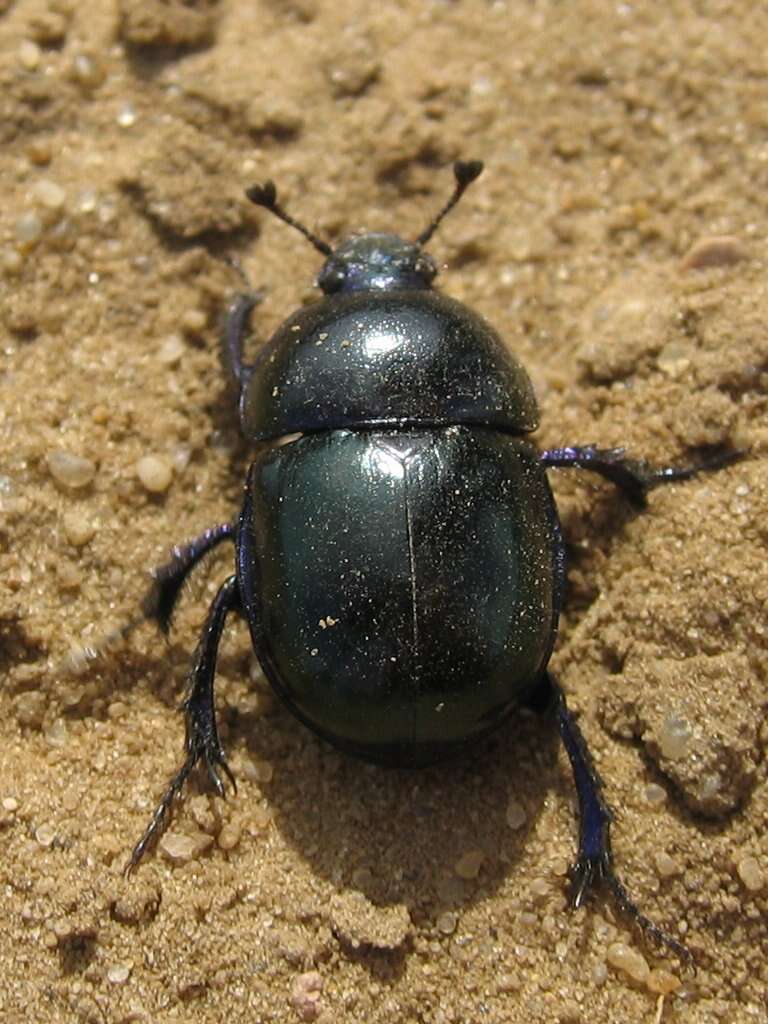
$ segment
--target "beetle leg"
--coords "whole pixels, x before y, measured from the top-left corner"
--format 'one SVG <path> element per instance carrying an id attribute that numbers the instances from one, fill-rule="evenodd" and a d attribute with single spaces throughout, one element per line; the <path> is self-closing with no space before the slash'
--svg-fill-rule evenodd
<path id="1" fill-rule="evenodd" d="M 254 365 L 243 363 L 243 344 L 249 328 L 250 315 L 253 309 L 264 297 L 261 292 L 252 292 L 237 294 L 230 303 L 225 317 L 221 340 L 222 361 L 233 383 L 241 389 L 245 386 L 254 369 Z"/>
<path id="2" fill-rule="evenodd" d="M 644 461 L 627 456 L 624 448 L 601 449 L 591 445 L 582 447 L 567 447 L 548 450 L 541 453 L 541 463 L 546 468 L 581 468 L 597 473 L 620 487 L 629 500 L 638 508 L 645 508 L 647 501 L 647 492 L 660 485 L 689 479 L 701 472 L 719 469 L 743 458 L 745 453 L 740 451 L 723 452 L 711 456 L 694 465 L 681 467 L 655 467 Z"/>
<path id="3" fill-rule="evenodd" d="M 140 604 L 145 617 L 156 621 L 163 633 L 168 633 L 174 609 L 183 585 L 190 573 L 204 556 L 224 540 L 234 538 L 234 526 L 230 524 L 223 524 L 207 530 L 201 535 L 185 545 L 173 547 L 171 560 L 153 571 L 153 583 Z"/>
<path id="4" fill-rule="evenodd" d="M 149 845 L 156 840 L 168 824 L 173 804 L 198 761 L 203 760 L 216 793 L 223 798 L 225 791 L 220 772 L 224 774 L 235 789 L 235 780 L 228 766 L 219 740 L 214 707 L 214 680 L 218 647 L 227 613 L 242 608 L 236 575 L 232 575 L 221 586 L 211 606 L 197 650 L 189 681 L 189 692 L 182 706 L 185 713 L 186 729 L 185 747 L 186 757 L 180 769 L 170 782 L 143 835 L 132 851 L 126 870 L 127 875 L 138 865 Z"/>
<path id="5" fill-rule="evenodd" d="M 579 846 L 577 860 L 570 870 L 570 905 L 575 909 L 582 905 L 590 891 L 600 883 L 607 885 L 620 909 L 652 939 L 669 948 L 686 961 L 693 960 L 690 951 L 641 912 L 614 871 L 610 839 L 611 811 L 602 795 L 602 782 L 589 753 L 586 741 L 575 719 L 567 706 L 564 693 L 552 675 L 548 673 L 546 677 L 552 690 L 553 706 L 560 734 L 571 764 L 579 808 Z"/>

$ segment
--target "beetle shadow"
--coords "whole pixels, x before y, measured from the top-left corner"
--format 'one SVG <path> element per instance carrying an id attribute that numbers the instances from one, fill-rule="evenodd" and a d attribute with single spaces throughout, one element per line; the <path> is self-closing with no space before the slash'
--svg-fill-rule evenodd
<path id="1" fill-rule="evenodd" d="M 323 893 L 319 901 L 306 894 L 308 913 L 322 917 L 347 959 L 356 961 L 374 980 L 387 986 L 405 971 L 412 952 L 410 929 L 399 932 L 404 920 L 447 937 L 467 910 L 508 888 L 510 913 L 540 904 L 541 898 L 513 881 L 549 794 L 565 795 L 570 781 L 558 758 L 560 740 L 554 720 L 521 709 L 493 734 L 454 758 L 427 769 L 396 769 L 370 764 L 340 752 L 313 734 L 276 699 L 267 713 L 240 709 L 230 681 L 241 691 L 252 655 L 225 648 L 218 661 L 217 719 L 224 746 L 239 787 L 235 795 L 228 789 L 228 808 L 246 823 L 257 801 L 268 810 L 273 827 L 295 858 L 304 863 L 313 893 Z M 178 707 L 181 692 L 167 670 L 169 658 L 179 665 L 190 657 L 187 645 L 170 643 L 161 658 L 156 651 L 122 650 L 121 690 L 128 693 L 140 679 L 162 704 Z M 189 799 L 213 791 L 203 767 L 198 765 L 172 815 L 182 833 L 190 823 Z M 272 765 L 271 778 L 255 787 L 242 760 Z M 247 851 L 242 841 L 235 855 L 244 862 L 261 857 L 259 839 L 252 840 Z M 184 730 L 181 714 L 177 726 L 180 765 Z M 167 777 L 156 777 L 155 797 L 167 783 Z M 401 936 L 387 946 L 390 927 Z M 516 814 L 511 827 L 507 814 L 512 801 Z M 214 847 L 210 857 L 227 856 Z M 542 874 L 550 874 L 549 865 L 542 865 Z M 293 880 L 291 902 L 297 898 Z"/>
<path id="2" fill-rule="evenodd" d="M 548 793 L 559 788 L 558 735 L 554 721 L 524 712 L 514 716 L 494 734 L 456 758 L 425 769 L 395 769 L 371 765 L 337 751 L 311 734 L 282 707 L 273 715 L 252 720 L 240 715 L 230 732 L 230 743 L 243 742 L 254 759 L 266 759 L 274 766 L 273 780 L 261 787 L 280 835 L 309 866 L 313 876 L 329 882 L 340 892 L 359 892 L 375 906 L 406 905 L 412 918 L 435 922 L 443 913 L 458 913 L 506 886 L 522 856 Z M 523 813 L 510 828 L 507 812 L 512 800 Z"/>

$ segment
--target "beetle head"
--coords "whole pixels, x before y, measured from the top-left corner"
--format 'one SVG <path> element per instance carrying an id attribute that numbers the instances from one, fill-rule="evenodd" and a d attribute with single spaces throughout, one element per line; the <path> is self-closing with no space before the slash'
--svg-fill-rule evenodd
<path id="1" fill-rule="evenodd" d="M 434 260 L 415 243 L 405 241 L 395 235 L 380 233 L 366 233 L 349 239 L 341 243 L 327 259 L 317 279 L 318 285 L 325 294 L 370 290 L 415 289 L 429 288 L 438 271 Z"/>
<path id="2" fill-rule="evenodd" d="M 246 195 L 251 201 L 268 209 L 279 218 L 302 233 L 326 258 L 316 283 L 325 294 L 371 290 L 428 289 L 438 272 L 433 258 L 422 250 L 444 217 L 456 204 L 466 189 L 481 173 L 484 165 L 479 161 L 457 161 L 454 165 L 455 186 L 452 195 L 439 213 L 412 243 L 387 233 L 366 233 L 346 239 L 335 249 L 285 212 L 278 203 L 276 187 L 272 181 L 246 189 Z"/>

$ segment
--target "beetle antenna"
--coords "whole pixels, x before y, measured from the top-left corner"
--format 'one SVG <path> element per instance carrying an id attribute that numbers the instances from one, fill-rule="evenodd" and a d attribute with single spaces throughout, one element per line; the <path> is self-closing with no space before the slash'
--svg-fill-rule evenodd
<path id="1" fill-rule="evenodd" d="M 262 185 L 254 185 L 244 191 L 248 199 L 255 204 L 266 208 L 278 218 L 304 235 L 316 249 L 326 256 L 330 256 L 333 251 L 330 245 L 318 237 L 288 214 L 277 202 L 277 190 L 273 181 L 269 180 Z"/>
<path id="2" fill-rule="evenodd" d="M 456 183 L 453 194 L 443 208 L 421 234 L 415 240 L 415 244 L 422 246 L 428 242 L 441 222 L 458 202 L 469 185 L 482 173 L 484 165 L 482 161 L 475 160 L 473 161 L 456 161 L 453 166 Z"/>

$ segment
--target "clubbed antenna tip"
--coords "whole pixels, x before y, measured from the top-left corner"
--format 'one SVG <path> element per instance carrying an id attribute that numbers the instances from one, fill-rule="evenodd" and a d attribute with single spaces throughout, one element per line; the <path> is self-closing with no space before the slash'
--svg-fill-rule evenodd
<path id="1" fill-rule="evenodd" d="M 285 223 L 302 233 L 318 251 L 327 257 L 332 254 L 332 247 L 313 233 L 302 224 L 289 215 L 278 203 L 276 186 L 271 179 L 260 185 L 254 185 L 246 189 L 245 193 L 247 198 L 252 202 L 267 209 Z"/>
<path id="2" fill-rule="evenodd" d="M 479 177 L 484 168 L 484 162 L 477 160 L 471 161 L 456 161 L 454 164 L 454 173 L 457 183 L 463 191 L 470 184 Z"/>
<path id="3" fill-rule="evenodd" d="M 478 160 L 471 161 L 456 161 L 453 166 L 456 183 L 453 193 L 443 208 L 428 226 L 415 240 L 416 245 L 422 246 L 428 242 L 445 216 L 449 213 L 458 202 L 466 189 L 483 171 L 483 162 Z"/>
<path id="4" fill-rule="evenodd" d="M 249 200 L 255 204 L 266 208 L 272 210 L 276 204 L 277 196 L 276 186 L 272 180 L 268 180 L 262 185 L 254 185 L 246 189 L 246 195 Z"/>

